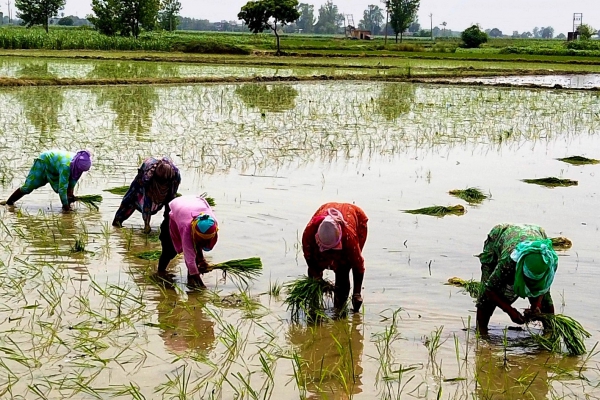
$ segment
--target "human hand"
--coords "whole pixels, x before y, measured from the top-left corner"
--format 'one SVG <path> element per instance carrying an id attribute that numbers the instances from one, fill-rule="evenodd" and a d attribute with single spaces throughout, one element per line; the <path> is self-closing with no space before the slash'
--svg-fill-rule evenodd
<path id="1" fill-rule="evenodd" d="M 520 325 L 525 323 L 526 321 L 525 317 L 517 310 L 515 308 L 511 307 L 507 313 L 511 319 L 513 323 L 518 324 Z"/>
<path id="2" fill-rule="evenodd" d="M 541 314 L 541 311 L 539 307 L 536 307 L 532 306 L 531 308 L 525 309 L 523 313 L 526 320 L 527 321 L 531 321 L 538 320 Z"/>
<path id="3" fill-rule="evenodd" d="M 203 274 L 212 271 L 213 268 L 207 263 L 205 259 L 200 259 L 202 260 L 197 261 L 197 265 L 199 272 Z"/>

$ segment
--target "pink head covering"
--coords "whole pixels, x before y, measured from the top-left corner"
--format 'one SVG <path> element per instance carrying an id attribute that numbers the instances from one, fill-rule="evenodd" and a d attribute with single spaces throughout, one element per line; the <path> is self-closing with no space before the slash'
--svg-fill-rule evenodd
<path id="1" fill-rule="evenodd" d="M 82 150 L 77 152 L 71 161 L 70 167 L 71 173 L 71 179 L 77 180 L 81 177 L 82 173 L 89 170 L 92 164 L 90 152 L 86 150 Z"/>
<path id="2" fill-rule="evenodd" d="M 342 225 L 345 224 L 342 214 L 339 210 L 331 208 L 327 210 L 328 214 L 323 220 L 319 226 L 315 237 L 320 251 L 323 252 L 327 250 L 342 250 L 342 234 L 343 236 Z"/>

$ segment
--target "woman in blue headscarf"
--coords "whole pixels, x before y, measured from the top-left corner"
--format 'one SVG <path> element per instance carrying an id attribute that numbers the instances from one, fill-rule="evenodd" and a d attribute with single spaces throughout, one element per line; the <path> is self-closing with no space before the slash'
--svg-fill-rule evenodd
<path id="1" fill-rule="evenodd" d="M 494 227 L 490 232 L 484 246 L 483 252 L 478 256 L 480 260 L 482 273 L 481 281 L 482 287 L 481 293 L 477 301 L 477 330 L 484 335 L 488 332 L 488 323 L 496 307 L 500 307 L 504 312 L 508 314 L 514 323 L 522 324 L 536 314 L 541 313 L 554 314 L 554 308 L 550 292 L 550 287 L 553 281 L 558 265 L 558 257 L 553 249 L 551 240 L 547 238 L 545 232 L 541 227 L 534 225 L 501 224 Z M 517 298 L 529 298 L 530 308 L 522 314 L 512 306 Z"/>
<path id="2" fill-rule="evenodd" d="M 34 190 L 43 186 L 49 183 L 54 191 L 59 194 L 62 205 L 63 211 L 68 211 L 71 209 L 70 204 L 77 200 L 73 193 L 76 184 L 84 172 L 89 170 L 92 164 L 91 155 L 87 150 L 82 150 L 75 153 L 59 150 L 50 150 L 42 153 L 37 157 L 26 179 L 25 183 L 10 196 L 6 201 L 0 202 L 1 205 L 13 205 L 17 201 Z"/>

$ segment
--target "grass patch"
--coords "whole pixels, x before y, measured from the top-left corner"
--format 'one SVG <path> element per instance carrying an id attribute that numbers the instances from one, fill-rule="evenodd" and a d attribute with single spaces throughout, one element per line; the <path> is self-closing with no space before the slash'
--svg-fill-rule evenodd
<path id="1" fill-rule="evenodd" d="M 306 276 L 302 276 L 284 285 L 287 292 L 287 296 L 283 303 L 287 305 L 287 309 L 291 311 L 292 320 L 298 320 L 303 314 L 310 319 L 317 319 L 323 317 L 326 305 L 324 295 L 332 296 L 334 289 L 334 284 L 328 280 L 322 279 L 317 279 Z"/>
<path id="2" fill-rule="evenodd" d="M 586 353 L 585 339 L 592 337 L 589 332 L 585 330 L 581 324 L 573 318 L 560 314 L 541 314 L 533 318 L 544 323 L 545 327 L 545 331 L 550 333 L 542 335 L 533 332 L 528 328 L 532 336 L 536 342 L 549 351 L 556 353 L 563 353 L 563 345 L 569 355 L 579 356 Z"/>
<path id="3" fill-rule="evenodd" d="M 99 210 L 98 202 L 99 203 L 101 203 L 103 199 L 101 195 L 81 195 L 83 196 L 78 196 L 76 197 L 76 201 L 80 202 L 87 206 L 88 208 L 92 209 Z"/>
<path id="4" fill-rule="evenodd" d="M 449 191 L 449 194 L 459 198 L 466 201 L 471 204 L 478 204 L 489 197 L 483 193 L 479 188 L 471 187 L 463 190 L 458 189 Z"/>
<path id="5" fill-rule="evenodd" d="M 528 179 L 521 180 L 526 183 L 539 185 L 547 187 L 563 187 L 576 186 L 578 185 L 578 181 L 567 179 L 562 179 L 554 177 L 546 177 L 548 178 Z"/>
<path id="6" fill-rule="evenodd" d="M 585 157 L 579 156 L 570 156 L 572 157 L 560 158 L 556 159 L 573 165 L 581 165 L 596 164 L 600 163 L 600 160 L 594 159 L 590 159 Z"/>
<path id="7" fill-rule="evenodd" d="M 443 217 L 447 215 L 463 215 L 466 211 L 463 205 L 455 205 L 453 206 L 434 206 L 416 209 L 408 210 L 403 210 L 405 213 L 427 215 L 439 217 Z"/>

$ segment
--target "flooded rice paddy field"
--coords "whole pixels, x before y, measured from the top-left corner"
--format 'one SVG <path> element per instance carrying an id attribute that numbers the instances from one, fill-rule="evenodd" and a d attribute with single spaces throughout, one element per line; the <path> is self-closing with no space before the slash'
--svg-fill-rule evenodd
<path id="1" fill-rule="evenodd" d="M 492 85 L 497 84 L 532 85 L 530 84 L 546 87 L 554 87 L 558 85 L 564 88 L 582 89 L 599 88 L 600 86 L 600 74 L 584 74 L 582 75 L 550 75 L 540 76 L 536 75 L 528 76 L 499 77 L 473 78 L 465 78 L 460 81 L 467 83 L 470 82 L 479 82 Z"/>
<path id="2" fill-rule="evenodd" d="M 0 197 L 5 198 L 23 181 L 36 154 L 48 148 L 91 149 L 95 164 L 75 191 L 81 194 L 104 194 L 99 212 L 80 206 L 73 213 L 61 215 L 58 196 L 46 187 L 24 198 L 15 209 L 0 208 L 0 388 L 3 398 L 260 398 L 363 399 L 380 398 L 501 399 L 599 398 L 600 358 L 594 345 L 600 338 L 600 308 L 597 293 L 600 235 L 598 218 L 599 166 L 571 166 L 555 159 L 576 154 L 600 159 L 600 102 L 596 93 L 560 91 L 377 83 L 330 82 L 266 85 L 126 86 L 83 88 L 17 88 L 0 90 Z M 564 235 L 574 241 L 573 249 L 560 253 L 559 268 L 552 291 L 558 311 L 578 319 L 593 335 L 586 343 L 592 354 L 580 357 L 554 356 L 536 346 L 525 332 L 503 331 L 512 322 L 498 310 L 492 320 L 490 342 L 474 337 L 474 302 L 456 288 L 443 285 L 449 277 L 479 278 L 478 254 L 490 228 L 500 222 L 528 222 L 542 225 L 550 236 Z M 121 198 L 101 190 L 129 183 L 147 155 L 169 155 L 182 170 L 181 194 L 207 193 L 214 198 L 221 231 L 219 243 L 207 257 L 214 262 L 260 255 L 265 268 L 262 277 L 247 289 L 215 272 L 206 275 L 207 292 L 189 292 L 185 286 L 185 265 L 180 257 L 170 265 L 175 278 L 171 288 L 155 283 L 155 262 L 136 259 L 135 252 L 161 248 L 155 237 L 143 235 L 141 215 L 136 212 L 121 230 L 109 226 Z M 331 200 L 357 203 L 369 216 L 363 313 L 315 326 L 291 323 L 281 299 L 269 288 L 306 273 L 298 239 L 316 207 Z M 404 209 L 453 204 L 465 204 L 467 214 L 442 218 L 404 214 Z M 448 190 L 478 186 L 492 198 L 475 208 L 447 194 Z M 519 180 L 548 176 L 575 179 L 579 186 L 551 189 L 524 183 Z M 159 229 L 161 214 L 151 220 L 154 231 Z M 519 299 L 517 308 L 527 308 L 527 302 Z"/>

